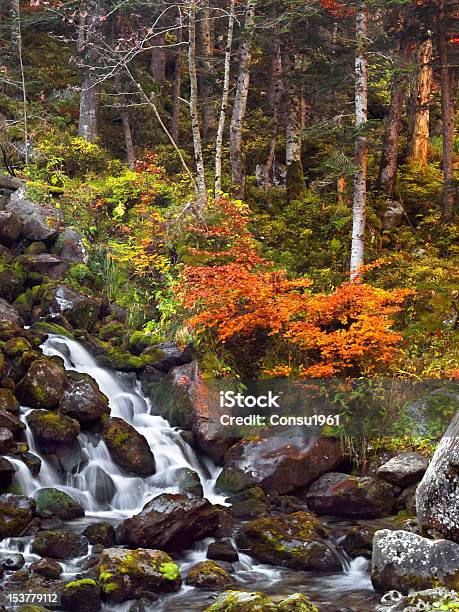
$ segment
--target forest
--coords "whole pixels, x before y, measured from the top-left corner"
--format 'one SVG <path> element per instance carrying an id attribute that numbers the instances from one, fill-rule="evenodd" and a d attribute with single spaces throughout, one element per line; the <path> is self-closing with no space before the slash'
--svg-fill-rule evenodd
<path id="1" fill-rule="evenodd" d="M 452 0 L 0 0 L 0 596 L 2 609 L 35 612 L 50 610 L 261 612 L 385 612 L 459 609 L 459 135 L 459 4 Z M 281 398 L 273 420 L 263 398 Z M 243 399 L 231 412 L 221 398 Z"/>

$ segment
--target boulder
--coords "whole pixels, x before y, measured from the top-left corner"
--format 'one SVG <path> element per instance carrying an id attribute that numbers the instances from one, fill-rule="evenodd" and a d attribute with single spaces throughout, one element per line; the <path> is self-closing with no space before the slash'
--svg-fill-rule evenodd
<path id="1" fill-rule="evenodd" d="M 63 520 L 70 520 L 82 517 L 85 515 L 84 507 L 66 492 L 54 488 L 41 488 L 34 495 L 36 502 L 37 513 L 47 516 L 54 515 Z"/>
<path id="2" fill-rule="evenodd" d="M 4 457 L 0 457 L 0 492 L 3 493 L 9 490 L 14 478 L 15 474 L 15 469 L 11 462 Z"/>
<path id="3" fill-rule="evenodd" d="M 6 299 L 8 303 L 13 302 L 17 297 L 25 291 L 26 273 L 22 267 L 18 260 L 9 265 L 0 263 L 0 298 Z"/>
<path id="4" fill-rule="evenodd" d="M 338 473 L 329 473 L 318 479 L 309 489 L 306 495 L 306 499 L 309 509 L 320 515 L 327 515 L 354 518 L 377 518 L 391 515 L 395 502 L 395 498 L 399 490 L 388 483 L 371 477 L 359 477 Z"/>
<path id="5" fill-rule="evenodd" d="M 342 571 L 342 566 L 338 557 L 325 541 L 327 532 L 318 519 L 308 512 L 298 512 L 292 514 L 267 517 L 256 519 L 244 525 L 236 536 L 237 546 L 251 556 L 262 562 L 302 570 L 321 572 Z"/>
<path id="6" fill-rule="evenodd" d="M 14 437 L 12 432 L 8 428 L 0 426 L 0 453 L 5 454 L 11 452 L 15 445 L 14 442 Z"/>
<path id="7" fill-rule="evenodd" d="M 41 463 L 42 463 L 40 458 L 34 454 L 27 451 L 23 451 L 18 453 L 17 452 L 17 457 L 26 464 L 33 476 L 37 476 L 39 474 L 41 467 Z"/>
<path id="8" fill-rule="evenodd" d="M 202 561 L 191 567 L 185 581 L 189 585 L 197 588 L 214 589 L 222 589 L 226 587 L 233 581 L 229 572 L 220 565 L 214 561 Z"/>
<path id="9" fill-rule="evenodd" d="M 178 567 L 169 555 L 159 550 L 148 550 L 140 548 L 132 551 L 118 548 L 111 548 L 103 550 L 98 568 L 100 585 L 105 600 L 112 605 L 150 594 L 165 593 L 177 591 L 181 585 L 181 579 Z"/>
<path id="10" fill-rule="evenodd" d="M 220 526 L 220 507 L 212 506 L 208 500 L 188 494 L 180 494 L 164 493 L 154 498 L 146 504 L 140 513 L 123 521 L 119 527 L 117 533 L 119 541 L 133 547 L 157 548 L 169 551 L 178 551 L 186 549 L 194 542 L 206 537 L 214 535 Z"/>
<path id="11" fill-rule="evenodd" d="M 65 276 L 68 269 L 68 264 L 61 259 L 53 255 L 46 253 L 36 254 L 22 255 L 18 260 L 23 269 L 30 273 L 36 273 L 47 277 L 52 280 L 57 280 L 61 279 Z"/>
<path id="12" fill-rule="evenodd" d="M 333 437 L 319 436 L 309 433 L 303 428 L 293 428 L 274 433 L 267 432 L 263 437 L 247 440 L 243 440 L 234 446 L 226 453 L 224 468 L 217 481 L 218 490 L 233 494 L 259 484 L 265 491 L 276 491 L 280 493 L 289 493 L 309 484 L 325 473 L 335 468 L 344 458 L 341 442 Z"/>
<path id="13" fill-rule="evenodd" d="M 4 321 L 13 323 L 15 324 L 22 325 L 22 321 L 20 316 L 18 312 L 7 302 L 4 299 L 0 298 L 0 322 Z"/>
<path id="14" fill-rule="evenodd" d="M 20 405 L 18 401 L 10 390 L 6 389 L 0 388 L 0 410 L 9 412 L 16 415 L 20 412 Z"/>
<path id="15" fill-rule="evenodd" d="M 48 359 L 43 358 L 33 362 L 24 377 L 17 386 L 16 395 L 23 405 L 33 408 L 45 408 L 50 409 L 57 408 L 66 388 L 68 384 L 67 376 L 65 372 L 59 365 Z"/>
<path id="16" fill-rule="evenodd" d="M 63 610 L 83 612 L 97 612 L 101 607 L 101 601 L 98 582 L 91 578 L 83 578 L 66 583 L 61 592 L 61 607 Z"/>
<path id="17" fill-rule="evenodd" d="M 231 504 L 231 512 L 233 516 L 244 519 L 256 518 L 268 514 L 268 501 L 266 495 L 261 487 L 251 487 L 253 488 L 243 490 L 239 493 L 230 496 L 226 501 Z"/>
<path id="18" fill-rule="evenodd" d="M 114 482 L 110 475 L 102 468 L 98 464 L 90 463 L 84 470 L 83 474 L 85 479 L 85 489 L 89 492 L 96 502 L 102 505 L 108 505 L 112 500 L 116 492 L 116 487 Z"/>
<path id="19" fill-rule="evenodd" d="M 377 529 L 378 528 L 366 525 L 359 525 L 352 528 L 345 536 L 341 543 L 344 550 L 350 557 L 354 558 L 362 556 L 370 559 L 372 555 L 373 538 Z"/>
<path id="20" fill-rule="evenodd" d="M 189 493 L 198 496 L 203 497 L 203 488 L 198 474 L 194 471 L 188 468 L 184 467 L 176 470 L 174 477 L 174 483 L 177 487 L 180 493 Z"/>
<path id="21" fill-rule="evenodd" d="M 317 607 L 311 602 L 309 598 L 300 593 L 294 593 L 283 599 L 276 604 L 265 594 L 258 592 L 235 591 L 229 590 L 216 596 L 214 603 L 210 607 L 206 608 L 205 612 L 278 612 L 318 612 Z"/>
<path id="22" fill-rule="evenodd" d="M 14 212 L 22 222 L 22 235 L 31 241 L 48 240 L 53 239 L 57 234 L 57 232 L 63 221 L 63 213 L 59 209 L 46 204 L 40 204 L 33 202 L 26 197 L 26 187 L 23 186 L 12 194 L 6 206 L 7 212 Z"/>
<path id="23" fill-rule="evenodd" d="M 5 411 L 0 409 L 0 427 L 4 427 L 9 429 L 12 433 L 16 435 L 21 433 L 25 429 L 25 425 L 15 415 L 10 412 Z"/>
<path id="24" fill-rule="evenodd" d="M 87 539 L 90 544 L 94 545 L 98 544 L 108 548 L 114 546 L 115 542 L 115 531 L 112 525 L 108 523 L 93 523 L 84 530 L 83 534 Z"/>
<path id="25" fill-rule="evenodd" d="M 58 562 L 53 559 L 47 558 L 43 558 L 39 560 L 34 562 L 29 565 L 29 571 L 40 575 L 46 578 L 54 580 L 58 578 L 62 572 L 63 568 Z"/>
<path id="26" fill-rule="evenodd" d="M 39 451 L 47 456 L 47 458 L 60 473 L 66 473 L 71 472 L 81 464 L 81 450 L 78 438 L 80 430 L 79 423 L 71 418 L 45 410 L 34 410 L 27 416 L 27 422 L 33 434 L 35 443 Z"/>
<path id="27" fill-rule="evenodd" d="M 15 337 L 17 338 L 12 338 L 5 343 L 2 349 L 5 355 L 12 358 L 17 358 L 21 357 L 24 353 L 32 350 L 31 346 L 27 339 L 22 337 Z"/>
<path id="28" fill-rule="evenodd" d="M 372 567 L 371 577 L 374 588 L 378 591 L 385 592 L 394 589 L 406 594 L 411 590 L 419 590 L 431 588 L 437 586 L 456 587 L 459 580 L 459 544 L 446 540 L 430 540 L 413 533 L 405 531 L 398 531 L 380 530 L 375 533 L 373 544 Z"/>
<path id="29" fill-rule="evenodd" d="M 101 303 L 99 299 L 75 291 L 64 285 L 59 285 L 49 291 L 45 297 L 42 304 L 42 316 L 50 315 L 54 316 L 63 315 L 74 328 L 85 329 L 90 329 L 99 316 Z"/>
<path id="30" fill-rule="evenodd" d="M 0 564 L 5 570 L 12 571 L 18 570 L 22 568 L 25 564 L 25 559 L 22 554 L 18 553 L 19 554 L 13 554 L 2 556 L 0 558 Z"/>
<path id="31" fill-rule="evenodd" d="M 71 372 L 69 375 L 69 383 L 59 401 L 59 412 L 76 420 L 84 427 L 89 427 L 107 420 L 110 414 L 110 410 L 106 396 L 100 391 L 98 385 L 89 375 L 79 374 Z"/>
<path id="32" fill-rule="evenodd" d="M 112 417 L 108 421 L 103 433 L 103 438 L 109 450 L 113 460 L 118 466 L 127 471 L 135 474 L 139 476 L 149 476 L 155 473 L 155 460 L 145 437 L 138 433 L 135 428 L 119 417 Z"/>
<path id="33" fill-rule="evenodd" d="M 41 531 L 36 534 L 33 542 L 32 549 L 33 552 L 43 557 L 48 557 L 55 559 L 65 560 L 83 556 L 88 554 L 88 541 L 84 536 L 78 533 L 70 531 Z"/>
<path id="34" fill-rule="evenodd" d="M 457 502 L 459 495 L 459 411 L 451 422 L 437 447 L 424 476 L 416 491 L 416 504 L 418 521 L 422 529 L 431 529 L 449 539 L 459 542 L 459 506 Z"/>
<path id="35" fill-rule="evenodd" d="M 301 593 L 295 593 L 288 596 L 284 599 L 279 602 L 277 606 L 277 612 L 319 612 L 318 608 L 314 605 L 308 597 Z"/>
<path id="36" fill-rule="evenodd" d="M 18 495 L 8 494 L 4 494 L 0 496 L 0 538 L 16 536 L 20 536 L 24 531 L 32 520 L 35 514 L 35 502 L 33 499 Z"/>
<path id="37" fill-rule="evenodd" d="M 377 476 L 394 485 L 404 488 L 409 486 L 421 480 L 428 466 L 428 460 L 417 452 L 406 452 L 394 457 L 380 467 L 377 471 Z"/>
<path id="38" fill-rule="evenodd" d="M 206 555 L 208 559 L 224 561 L 231 563 L 236 562 L 240 559 L 237 551 L 232 544 L 230 540 L 219 540 L 209 544 Z"/>
<path id="39" fill-rule="evenodd" d="M 59 235 L 57 239 L 55 248 L 57 253 L 60 257 L 63 260 L 70 263 L 86 263 L 88 259 L 88 252 L 84 244 L 83 237 L 79 231 L 71 227 L 66 227 Z"/>
<path id="40" fill-rule="evenodd" d="M 0 243 L 8 247 L 12 246 L 20 234 L 23 226 L 23 223 L 17 214 L 11 211 L 0 211 Z"/>

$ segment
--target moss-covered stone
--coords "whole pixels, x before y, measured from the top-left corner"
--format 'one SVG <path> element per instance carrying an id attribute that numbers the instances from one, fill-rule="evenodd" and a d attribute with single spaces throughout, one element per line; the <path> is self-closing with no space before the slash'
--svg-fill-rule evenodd
<path id="1" fill-rule="evenodd" d="M 147 476 L 152 475 L 155 471 L 155 460 L 146 439 L 140 434 L 134 428 L 121 418 L 113 417 L 108 420 L 107 425 L 103 433 L 103 438 L 107 446 L 114 461 L 122 468 L 140 476 Z"/>
<path id="2" fill-rule="evenodd" d="M 42 331 L 48 334 L 62 335 L 74 341 L 75 337 L 73 333 L 67 329 L 61 326 L 54 323 L 40 321 L 33 324 L 32 328 L 37 330 Z"/>
<path id="3" fill-rule="evenodd" d="M 35 515 L 35 501 L 25 497 L 8 493 L 0 496 L 0 538 L 15 536 L 20 536 Z"/>
<path id="4" fill-rule="evenodd" d="M 101 603 L 98 583 L 94 580 L 90 578 L 83 578 L 81 579 L 72 581 L 67 583 L 62 591 L 61 606 L 63 610 L 83 612 L 96 612 L 101 608 Z"/>
<path id="5" fill-rule="evenodd" d="M 205 610 L 205 612 L 274 612 L 278 609 L 275 603 L 266 595 L 260 592 L 252 592 L 228 590 L 218 595 L 214 603 Z"/>
<path id="6" fill-rule="evenodd" d="M 110 322 L 101 326 L 98 332 L 98 337 L 103 341 L 107 341 L 114 338 L 122 339 L 124 335 L 125 331 L 124 325 L 118 322 Z"/>
<path id="7" fill-rule="evenodd" d="M 318 608 L 314 605 L 308 597 L 300 593 L 296 593 L 287 597 L 277 604 L 277 612 L 319 612 Z"/>
<path id="8" fill-rule="evenodd" d="M 0 410 L 4 410 L 13 414 L 18 414 L 20 409 L 20 405 L 18 401 L 13 394 L 9 389 L 0 388 Z M 0 360 L 1 358 L 1 352 L 0 354 Z M 0 369 L 1 372 L 1 366 Z"/>
<path id="9" fill-rule="evenodd" d="M 49 513 L 63 520 L 70 520 L 85 516 L 85 512 L 83 507 L 67 493 L 58 489 L 52 488 L 42 488 L 35 495 L 37 506 L 37 512 L 42 513 Z"/>
<path id="10" fill-rule="evenodd" d="M 55 363 L 48 359 L 40 359 L 33 362 L 26 374 L 19 384 L 16 390 L 16 395 L 23 405 L 33 408 L 56 408 L 67 386 L 68 382 L 65 371 Z"/>
<path id="11" fill-rule="evenodd" d="M 231 574 L 215 561 L 208 560 L 195 564 L 190 570 L 186 579 L 186 584 L 199 588 L 216 589 L 227 587 L 232 581 Z"/>
<path id="12" fill-rule="evenodd" d="M 33 552 L 43 557 L 49 557 L 53 559 L 64 560 L 82 556 L 88 554 L 88 542 L 84 536 L 78 533 L 70 531 L 58 531 L 48 530 L 39 532 L 35 536 L 32 547 Z"/>
<path id="13" fill-rule="evenodd" d="M 2 349 L 5 354 L 10 357 L 17 357 L 21 355 L 25 352 L 30 351 L 32 348 L 30 344 L 26 339 L 22 337 L 14 338 L 6 342 Z"/>

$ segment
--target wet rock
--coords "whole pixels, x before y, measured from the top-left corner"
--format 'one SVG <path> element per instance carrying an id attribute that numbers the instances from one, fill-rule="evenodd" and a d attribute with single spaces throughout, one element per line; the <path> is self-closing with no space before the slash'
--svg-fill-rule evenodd
<path id="1" fill-rule="evenodd" d="M 62 396 L 68 384 L 67 377 L 64 370 L 51 360 L 47 359 L 40 359 L 33 362 L 22 380 L 17 387 L 16 392 L 17 397 L 23 405 L 33 408 L 43 408 L 52 409 L 57 407 Z"/>
<path id="2" fill-rule="evenodd" d="M 114 546 L 115 542 L 115 531 L 112 525 L 108 523 L 93 523 L 86 528 L 83 533 L 87 539 L 90 544 L 95 545 L 100 544 L 108 548 Z"/>
<path id="3" fill-rule="evenodd" d="M 61 591 L 61 608 L 64 610 L 83 612 L 97 612 L 101 607 L 101 602 L 98 583 L 94 580 L 90 578 L 83 578 L 81 579 L 72 581 L 67 583 Z"/>
<path id="4" fill-rule="evenodd" d="M 18 258 L 18 261 L 24 270 L 25 270 L 29 273 L 36 273 L 40 275 L 45 276 L 52 280 L 58 280 L 63 278 L 66 274 L 68 270 L 68 264 L 61 259 L 48 253 L 43 253 L 41 254 L 35 254 L 23 255 Z"/>
<path id="5" fill-rule="evenodd" d="M 62 566 L 58 562 L 53 559 L 47 558 L 43 558 L 30 564 L 29 569 L 32 573 L 35 573 L 43 576 L 49 579 L 56 579 L 59 577 L 63 570 Z"/>
<path id="6" fill-rule="evenodd" d="M 454 610 L 454 609 L 459 601 L 459 592 L 455 590 L 447 589 L 443 587 L 436 587 L 438 588 L 429 589 L 413 593 L 404 598 L 403 603 L 406 609 L 412 608 L 414 610 Z"/>
<path id="7" fill-rule="evenodd" d="M 326 515 L 357 518 L 377 518 L 387 516 L 391 513 L 395 502 L 395 496 L 399 491 L 387 482 L 369 477 L 359 477 L 336 473 L 329 473 L 318 479 L 309 489 L 306 496 L 308 507 L 314 512 L 321 515 Z"/>
<path id="8" fill-rule="evenodd" d="M 118 540 L 130 546 L 159 548 L 168 551 L 178 551 L 186 549 L 194 542 L 206 537 L 214 535 L 220 525 L 220 507 L 212 506 L 208 500 L 188 494 L 179 494 L 165 493 L 154 498 L 146 504 L 140 513 L 122 522 L 117 531 Z"/>
<path id="9" fill-rule="evenodd" d="M 231 512 L 234 517 L 247 519 L 254 518 L 268 514 L 268 501 L 266 495 L 261 487 L 252 487 L 252 488 L 244 490 L 237 494 L 230 496 L 227 500 L 231 505 Z"/>
<path id="10" fill-rule="evenodd" d="M 55 488 L 42 488 L 35 493 L 36 507 L 37 513 L 44 516 L 54 515 L 63 520 L 70 520 L 82 517 L 86 514 L 81 504 L 67 493 Z"/>
<path id="11" fill-rule="evenodd" d="M 22 222 L 18 215 L 11 211 L 0 211 L 0 243 L 8 247 L 11 247 L 20 234 L 23 226 Z"/>
<path id="12" fill-rule="evenodd" d="M 205 612 L 257 612 L 261 611 L 265 612 L 276 611 L 277 607 L 271 599 L 265 594 L 257 592 L 233 591 L 229 590 L 218 595 L 211 606 L 206 609 Z"/>
<path id="13" fill-rule="evenodd" d="M 350 557 L 354 558 L 362 556 L 367 558 L 371 558 L 372 554 L 373 538 L 377 528 L 363 525 L 358 526 L 354 527 L 347 533 L 342 542 L 342 546 L 345 551 Z"/>
<path id="14" fill-rule="evenodd" d="M 71 227 L 67 227 L 59 235 L 57 239 L 55 248 L 57 253 L 64 261 L 72 263 L 86 263 L 88 259 L 88 253 L 83 241 L 83 237 L 79 231 Z"/>
<path id="15" fill-rule="evenodd" d="M 290 595 L 278 603 L 277 608 L 277 612 L 319 612 L 317 607 L 313 604 L 309 598 L 303 594 L 299 593 L 295 593 Z"/>
<path id="16" fill-rule="evenodd" d="M 18 401 L 13 394 L 9 389 L 5 389 L 1 388 L 0 391 L 0 410 L 9 412 L 16 415 L 20 412 L 20 405 Z"/>
<path id="17" fill-rule="evenodd" d="M 342 571 L 341 561 L 324 540 L 328 534 L 318 519 L 308 512 L 299 512 L 288 515 L 281 515 L 274 517 L 266 517 L 254 520 L 244 525 L 236 538 L 239 549 L 263 562 L 288 567 L 295 569 L 322 572 Z"/>
<path id="18" fill-rule="evenodd" d="M 24 337 L 16 337 L 18 338 L 13 338 L 7 341 L 3 347 L 3 351 L 6 356 L 20 358 L 24 353 L 33 350 L 30 344 Z"/>
<path id="19" fill-rule="evenodd" d="M 6 492 L 10 487 L 13 481 L 15 474 L 15 469 L 13 465 L 5 457 L 0 457 L 0 492 Z"/>
<path id="20" fill-rule="evenodd" d="M 14 445 L 14 437 L 12 432 L 8 428 L 4 427 L 0 427 L 0 453 L 4 454 L 9 453 L 13 449 Z"/>
<path id="21" fill-rule="evenodd" d="M 459 541 L 459 508 L 457 501 L 459 494 L 459 411 L 451 422 L 437 447 L 426 472 L 416 491 L 416 501 L 418 522 L 424 530 L 432 529 L 442 536 L 455 541 Z"/>
<path id="22" fill-rule="evenodd" d="M 155 462 L 154 457 L 144 436 L 138 433 L 135 428 L 119 417 L 113 417 L 108 420 L 107 425 L 103 433 L 103 438 L 115 463 L 123 469 L 139 476 L 149 476 L 155 473 Z"/>
<path id="23" fill-rule="evenodd" d="M 220 540 L 210 543 L 207 550 L 207 558 L 214 560 L 226 561 L 231 563 L 239 561 L 239 556 L 237 551 L 232 544 L 230 540 Z"/>
<path id="24" fill-rule="evenodd" d="M 42 311 L 42 315 L 63 315 L 74 328 L 83 329 L 90 329 L 94 323 L 98 318 L 100 310 L 100 300 L 94 297 L 90 297 L 82 293 L 79 293 L 63 285 L 60 285 L 50 290 L 43 300 Z"/>
<path id="25" fill-rule="evenodd" d="M 116 487 L 114 482 L 110 475 L 102 468 L 98 465 L 91 463 L 85 468 L 84 473 L 86 484 L 85 488 L 100 505 L 109 505 L 116 492 Z"/>
<path id="26" fill-rule="evenodd" d="M 140 548 L 132 551 L 118 548 L 109 548 L 102 553 L 99 566 L 99 580 L 104 599 L 109 603 L 114 604 L 152 594 L 174 592 L 180 588 L 181 580 L 179 569 L 168 554 L 159 550 L 148 550 Z"/>
<path id="27" fill-rule="evenodd" d="M 428 466 L 428 460 L 418 453 L 412 452 L 407 452 L 394 457 L 380 467 L 376 473 L 379 477 L 394 485 L 404 488 L 421 480 Z"/>
<path id="28" fill-rule="evenodd" d="M 344 456 L 340 441 L 332 437 L 317 436 L 299 428 L 294 428 L 271 434 L 269 432 L 261 438 L 241 441 L 226 452 L 224 468 L 217 481 L 218 488 L 224 492 L 236 493 L 243 489 L 258 485 L 266 491 L 274 490 L 280 493 L 288 493 L 308 485 L 326 472 L 330 471 L 343 461 Z"/>
<path id="29" fill-rule="evenodd" d="M 59 402 L 59 412 L 76 420 L 84 427 L 89 427 L 107 420 L 110 414 L 110 410 L 106 396 L 100 391 L 96 382 L 88 375 L 73 373 L 69 373 L 69 383 Z"/>
<path id="30" fill-rule="evenodd" d="M 375 533 L 373 544 L 372 569 L 371 577 L 374 588 L 378 591 L 385 592 L 394 589 L 406 594 L 411 590 L 422 590 L 437 586 L 455 587 L 458 583 L 459 575 L 459 544 L 446 540 L 430 540 L 406 531 L 398 531 L 380 530 Z"/>
<path id="31" fill-rule="evenodd" d="M 4 569 L 9 571 L 18 570 L 24 566 L 25 562 L 24 556 L 21 554 L 13 554 L 9 555 L 0 557 L 0 563 Z"/>
<path id="32" fill-rule="evenodd" d="M 39 240 L 49 240 L 53 238 L 57 235 L 57 231 L 63 221 L 63 212 L 49 205 L 34 203 L 26 197 L 26 188 L 23 186 L 12 194 L 6 206 L 7 212 L 13 212 L 19 217 L 23 224 L 22 235 L 32 241 Z"/>
<path id="33" fill-rule="evenodd" d="M 33 499 L 18 495 L 8 494 L 4 494 L 0 496 L 0 538 L 16 536 L 20 536 L 24 531 L 32 520 L 35 514 L 35 502 Z"/>
<path id="34" fill-rule="evenodd" d="M 45 410 L 34 410 L 27 416 L 27 422 L 33 434 L 36 446 L 39 451 L 47 456 L 47 458 L 60 473 L 66 473 L 71 472 L 81 464 L 81 449 L 78 439 L 78 435 L 80 431 L 79 423 L 68 417 Z"/>
<path id="35" fill-rule="evenodd" d="M 16 324 L 22 324 L 21 318 L 18 312 L 7 302 L 4 299 L 0 298 L 0 322 L 4 321 L 9 322 Z"/>
<path id="36" fill-rule="evenodd" d="M 31 472 L 33 476 L 37 476 L 39 474 L 41 466 L 41 459 L 34 454 L 27 451 L 17 453 L 17 457 L 25 463 Z"/>
<path id="37" fill-rule="evenodd" d="M 49 557 L 55 559 L 65 560 L 83 556 L 88 554 L 88 541 L 84 536 L 78 533 L 69 531 L 41 531 L 36 534 L 33 542 L 32 549 L 33 552 L 43 557 Z"/>
<path id="38" fill-rule="evenodd" d="M 198 496 L 203 497 L 203 490 L 201 482 L 198 474 L 194 471 L 188 468 L 184 467 L 185 468 L 179 468 L 175 473 L 174 482 L 178 489 L 180 493 L 186 494 L 187 493 Z"/>
<path id="39" fill-rule="evenodd" d="M 213 561 L 202 561 L 191 567 L 185 581 L 189 585 L 199 588 L 212 589 L 221 589 L 226 587 L 233 581 L 229 573 L 217 563 Z"/>

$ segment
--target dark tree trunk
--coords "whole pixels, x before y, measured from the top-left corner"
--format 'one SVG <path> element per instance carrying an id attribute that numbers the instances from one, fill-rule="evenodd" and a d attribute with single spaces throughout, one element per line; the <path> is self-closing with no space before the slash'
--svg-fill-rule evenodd
<path id="1" fill-rule="evenodd" d="M 150 71 L 154 80 L 160 85 L 164 84 L 166 77 L 166 51 L 165 46 L 166 42 L 164 33 L 161 33 L 154 38 L 154 47 L 151 52 Z"/>

